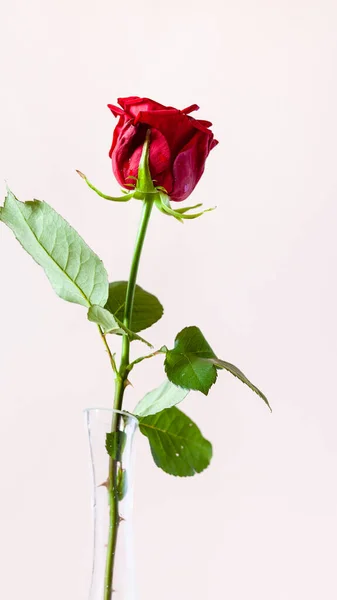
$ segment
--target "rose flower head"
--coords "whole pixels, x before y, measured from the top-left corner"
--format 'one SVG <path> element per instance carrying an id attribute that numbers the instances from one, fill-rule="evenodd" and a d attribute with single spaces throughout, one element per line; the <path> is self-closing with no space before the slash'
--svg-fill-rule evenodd
<path id="1" fill-rule="evenodd" d="M 210 129 L 211 123 L 207 121 L 195 119 L 188 114 L 199 108 L 196 104 L 183 110 L 167 107 L 147 98 L 132 97 L 119 98 L 117 103 L 121 106 L 108 105 L 113 115 L 119 119 L 114 131 L 112 144 L 109 155 L 112 160 L 112 166 L 114 174 L 120 185 L 130 189 L 137 179 L 138 169 L 147 130 L 151 130 L 149 157 L 149 166 L 154 185 L 164 188 L 172 201 L 184 201 L 192 192 L 202 175 L 205 167 L 206 160 L 212 148 L 218 143 Z"/>

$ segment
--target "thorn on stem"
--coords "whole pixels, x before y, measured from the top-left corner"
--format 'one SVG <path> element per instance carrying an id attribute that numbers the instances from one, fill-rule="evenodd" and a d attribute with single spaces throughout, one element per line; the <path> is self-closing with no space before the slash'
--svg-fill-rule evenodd
<path id="1" fill-rule="evenodd" d="M 85 175 L 80 171 L 76 169 L 76 171 L 81 178 L 86 180 L 87 179 Z"/>
<path id="2" fill-rule="evenodd" d="M 106 481 L 96 487 L 106 487 L 108 490 L 109 486 L 110 483 L 108 478 Z"/>

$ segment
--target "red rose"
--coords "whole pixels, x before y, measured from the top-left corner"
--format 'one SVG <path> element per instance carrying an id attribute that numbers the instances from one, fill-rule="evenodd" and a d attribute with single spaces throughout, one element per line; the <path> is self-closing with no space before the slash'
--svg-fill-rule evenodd
<path id="1" fill-rule="evenodd" d="M 163 186 L 172 200 L 177 201 L 185 200 L 192 192 L 203 173 L 206 159 L 213 147 L 218 143 L 209 128 L 212 124 L 208 121 L 198 120 L 190 117 L 189 113 L 200 108 L 195 104 L 181 111 L 171 107 L 166 107 L 150 99 L 136 97 L 118 98 L 118 103 L 122 108 L 112 105 L 108 105 L 113 114 L 119 119 L 114 131 L 112 144 L 109 155 L 112 160 L 113 171 L 119 183 L 124 187 L 130 187 L 137 175 L 140 158 L 147 129 L 151 128 L 149 160 L 151 175 L 156 186 Z"/>

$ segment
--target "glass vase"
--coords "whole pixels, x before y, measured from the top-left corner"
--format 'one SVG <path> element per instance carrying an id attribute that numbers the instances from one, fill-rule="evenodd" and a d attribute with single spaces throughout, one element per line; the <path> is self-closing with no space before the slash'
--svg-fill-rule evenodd
<path id="1" fill-rule="evenodd" d="M 94 546 L 92 576 L 89 600 L 136 600 L 135 587 L 133 549 L 132 514 L 133 503 L 132 448 L 134 434 L 138 425 L 137 418 L 121 411 L 105 409 L 89 409 L 84 412 L 89 441 L 92 470 L 93 486 Z M 110 444 L 110 457 L 106 448 L 106 443 Z"/>

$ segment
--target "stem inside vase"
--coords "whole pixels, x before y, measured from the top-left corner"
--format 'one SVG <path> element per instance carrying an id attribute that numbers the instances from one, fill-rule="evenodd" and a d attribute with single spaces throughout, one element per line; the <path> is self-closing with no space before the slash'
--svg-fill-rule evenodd
<path id="1" fill-rule="evenodd" d="M 91 588 L 89 600 L 104 600 L 114 598 L 121 600 L 134 600 L 133 538 L 132 531 L 132 511 L 133 489 L 132 466 L 132 445 L 134 433 L 138 423 L 136 418 L 126 413 L 109 409 L 89 409 L 85 413 L 90 446 L 94 488 L 93 492 L 94 524 L 94 559 Z M 117 431 L 122 433 L 124 441 L 122 451 L 117 460 L 110 459 L 105 447 L 106 434 L 110 432 L 111 424 L 115 417 Z M 106 477 L 111 461 L 116 474 L 113 500 L 116 504 L 111 505 L 110 490 Z M 115 510 L 115 519 L 111 528 L 111 509 Z"/>

